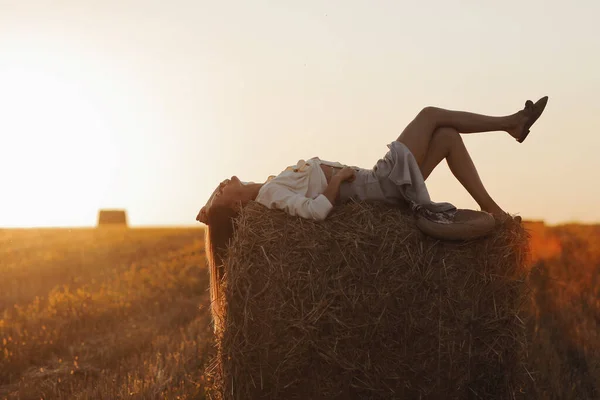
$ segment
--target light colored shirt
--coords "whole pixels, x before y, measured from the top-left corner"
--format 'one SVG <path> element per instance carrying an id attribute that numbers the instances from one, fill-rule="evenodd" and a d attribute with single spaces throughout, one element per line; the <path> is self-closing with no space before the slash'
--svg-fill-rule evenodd
<path id="1" fill-rule="evenodd" d="M 290 166 L 263 185 L 258 194 L 255 201 L 271 209 L 281 209 L 293 216 L 298 216 L 309 219 L 324 220 L 334 207 L 323 193 L 327 187 L 327 180 L 320 166 L 322 164 L 341 168 L 346 166 L 337 162 L 321 161 L 317 156 L 307 160 L 299 160 L 296 165 Z"/>
<path id="2" fill-rule="evenodd" d="M 430 214 L 453 213 L 457 208 L 449 203 L 436 203 L 431 200 L 417 161 L 407 146 L 400 142 L 394 141 L 388 145 L 389 151 L 369 170 L 351 167 L 357 171 L 356 179 L 351 183 L 340 188 L 340 199 L 351 197 L 358 200 L 391 202 L 395 204 L 403 199 L 408 202 L 415 211 L 426 210 Z M 336 162 L 325 161 L 315 157 L 307 161 L 299 160 L 297 164 L 289 167 L 263 185 L 255 200 L 270 209 L 281 209 L 292 215 L 309 219 L 324 220 L 333 208 L 332 204 L 323 194 L 327 186 L 327 180 L 320 166 L 323 164 L 340 168 L 346 166 Z"/>

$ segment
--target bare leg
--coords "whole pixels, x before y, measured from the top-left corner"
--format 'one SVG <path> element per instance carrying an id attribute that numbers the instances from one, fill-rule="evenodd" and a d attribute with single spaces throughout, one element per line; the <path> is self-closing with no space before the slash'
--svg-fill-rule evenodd
<path id="1" fill-rule="evenodd" d="M 419 164 L 423 162 L 429 146 L 433 133 L 437 128 L 444 127 L 448 127 L 453 128 L 460 133 L 469 133 L 499 131 L 504 131 L 517 138 L 521 131 L 522 126 L 525 124 L 527 117 L 525 113 L 521 111 L 511 115 L 500 117 L 496 117 L 477 114 L 467 112 L 447 110 L 433 107 L 425 107 L 404 130 L 397 140 L 403 143 L 409 148 Z"/>
<path id="2" fill-rule="evenodd" d="M 460 135 L 456 129 L 444 127 L 436 129 L 433 135 L 426 154 L 420 166 L 424 179 L 426 179 L 440 162 L 445 158 L 451 171 L 458 180 L 480 206 L 482 210 L 497 215 L 503 215 L 503 211 L 488 193 L 482 183 L 475 166 L 466 148 Z"/>

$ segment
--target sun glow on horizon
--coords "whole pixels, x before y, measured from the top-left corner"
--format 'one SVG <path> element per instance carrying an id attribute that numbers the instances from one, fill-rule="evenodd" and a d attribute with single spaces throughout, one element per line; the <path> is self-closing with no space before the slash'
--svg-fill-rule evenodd
<path id="1" fill-rule="evenodd" d="M 2 173 L 3 198 L 0 210 L 0 227 L 75 226 L 88 226 L 95 223 L 97 211 L 102 205 L 105 193 L 118 166 L 119 148 L 113 139 L 109 116 L 102 113 L 102 108 L 93 102 L 100 100 L 65 65 L 53 69 L 48 67 L 49 62 L 28 62 L 15 58 L 17 62 L 0 65 L 0 134 L 3 142 L 0 148 L 0 166 Z"/>
<path id="2" fill-rule="evenodd" d="M 515 14 L 513 6 L 455 5 L 445 2 L 405 4 L 391 1 L 377 8 L 356 0 L 342 3 L 288 2 L 269 4 L 179 1 L 173 2 L 34 2 L 25 0 L 0 3 L 0 227 L 95 226 L 100 208 L 126 209 L 132 226 L 194 225 L 197 213 L 222 178 L 236 175 L 247 181 L 260 181 L 302 158 L 318 157 L 368 168 L 387 151 L 386 147 L 425 105 L 497 115 L 515 112 L 527 99 L 550 95 L 549 106 L 522 146 L 500 134 L 465 135 L 465 141 L 488 192 L 503 209 L 527 219 L 543 219 L 552 224 L 571 221 L 600 222 L 597 179 L 600 120 L 594 98 L 600 89 L 598 45 L 598 2 L 587 1 L 575 7 L 560 1 L 548 1 L 542 14 L 536 4 L 513 2 L 520 12 Z M 427 181 L 432 199 L 474 209 L 479 207 L 444 164 Z M 563 21 L 569 29 L 552 29 Z"/>

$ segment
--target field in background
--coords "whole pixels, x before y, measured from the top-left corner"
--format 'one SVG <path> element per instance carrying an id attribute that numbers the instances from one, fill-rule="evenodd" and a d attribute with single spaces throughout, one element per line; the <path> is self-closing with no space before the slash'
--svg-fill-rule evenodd
<path id="1" fill-rule="evenodd" d="M 211 349 L 208 313 L 207 280 L 201 229 L 145 229 L 104 228 L 100 229 L 68 229 L 0 230 L 0 398 L 44 399 L 189 398 L 204 397 L 203 365 Z"/>
<path id="2" fill-rule="evenodd" d="M 203 247 L 203 232 L 199 229 L 138 229 L 105 228 L 83 229 L 0 230 L 0 398 L 43 399 L 84 399 L 149 398 L 190 399 L 205 398 L 203 367 L 212 349 L 208 315 L 207 278 Z M 531 306 L 531 374 L 536 383 L 539 399 L 584 399 L 599 398 L 600 372 L 600 226 L 570 225 L 555 227 L 529 222 L 525 225 L 531 232 L 533 274 L 531 280 L 534 302 Z"/>
<path id="3" fill-rule="evenodd" d="M 567 225 L 549 228 L 537 223 L 530 227 L 532 236 L 531 247 L 534 264 L 530 280 L 533 293 L 533 303 L 531 307 L 530 339 L 533 376 L 540 393 L 538 397 L 544 399 L 600 399 L 600 225 Z"/>

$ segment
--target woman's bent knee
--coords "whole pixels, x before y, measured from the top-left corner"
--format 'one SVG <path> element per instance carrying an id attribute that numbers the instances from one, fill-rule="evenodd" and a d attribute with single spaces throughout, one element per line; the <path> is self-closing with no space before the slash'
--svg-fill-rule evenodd
<path id="1" fill-rule="evenodd" d="M 419 112 L 418 117 L 423 119 L 432 120 L 436 120 L 438 114 L 440 110 L 438 107 L 428 106 L 426 107 L 425 107 Z"/>
<path id="2" fill-rule="evenodd" d="M 443 144 L 450 146 L 462 140 L 460 133 L 454 128 L 450 127 L 440 127 L 434 131 L 432 140 L 436 141 Z"/>

